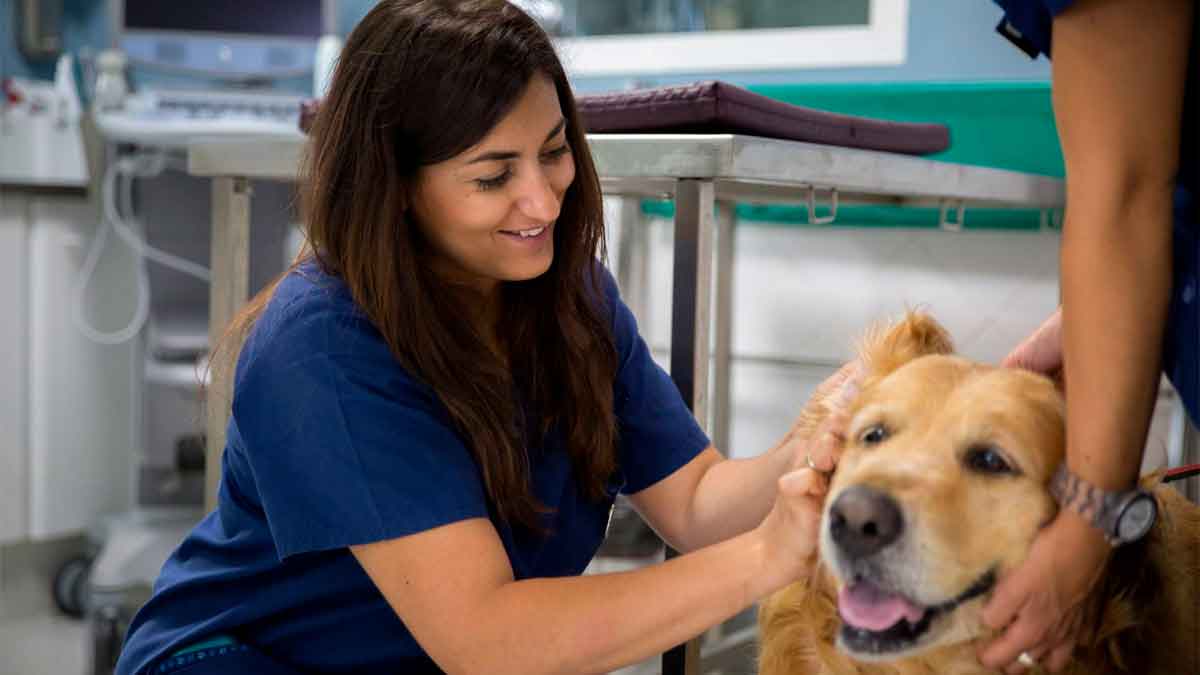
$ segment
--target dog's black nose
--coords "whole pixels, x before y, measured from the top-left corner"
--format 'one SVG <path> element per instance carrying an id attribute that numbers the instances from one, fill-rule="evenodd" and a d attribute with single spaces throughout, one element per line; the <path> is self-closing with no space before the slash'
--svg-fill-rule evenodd
<path id="1" fill-rule="evenodd" d="M 898 504 L 890 496 L 866 486 L 854 486 L 843 492 L 836 500 L 830 509 L 830 534 L 835 544 L 850 558 L 861 558 L 873 554 L 889 545 L 899 537 L 904 527 L 903 518 Z"/>

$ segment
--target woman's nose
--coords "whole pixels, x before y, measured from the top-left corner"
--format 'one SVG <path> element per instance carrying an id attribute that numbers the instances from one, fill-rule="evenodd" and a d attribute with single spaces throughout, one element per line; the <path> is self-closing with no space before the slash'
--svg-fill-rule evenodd
<path id="1" fill-rule="evenodd" d="M 530 178 L 523 182 L 516 200 L 517 206 L 521 213 L 532 220 L 543 223 L 549 223 L 557 219 L 560 212 L 561 204 L 559 196 L 553 188 L 550 179 L 546 174 L 545 170 L 540 168 L 528 174 Z"/>

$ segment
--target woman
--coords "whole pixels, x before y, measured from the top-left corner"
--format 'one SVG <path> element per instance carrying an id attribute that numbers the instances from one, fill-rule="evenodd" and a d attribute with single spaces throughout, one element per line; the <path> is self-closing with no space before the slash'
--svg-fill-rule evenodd
<path id="1" fill-rule="evenodd" d="M 695 423 L 668 377 L 654 363 L 612 281 L 594 259 L 604 238 L 599 184 L 568 82 L 547 37 L 529 17 L 503 0 L 383 0 L 351 34 L 314 126 L 302 189 L 311 252 L 242 316 L 250 332 L 239 356 L 217 509 L 190 534 L 164 567 L 153 597 L 134 619 L 117 672 L 347 672 L 600 673 L 653 656 L 706 630 L 803 574 L 813 562 L 823 480 L 812 465 L 828 470 L 835 460 L 832 433 L 820 445 L 796 438 L 754 459 L 724 462 Z M 618 575 L 580 576 L 603 538 L 616 493 L 625 493 L 647 521 L 683 555 L 663 564 Z"/>
<path id="2" fill-rule="evenodd" d="M 1135 486 L 1161 369 L 1167 370 L 1194 419 L 1200 407 L 1197 364 L 1197 220 L 1195 208 L 1197 169 L 1195 86 L 1187 86 L 1195 2 L 1186 0 L 997 0 L 1008 12 L 1003 30 L 1029 52 L 1050 54 L 1053 33 L 1053 92 L 1055 113 L 1065 160 L 1068 203 L 1061 252 L 1062 309 L 1008 358 L 1008 362 L 1053 374 L 1063 370 L 1067 399 L 1067 469 L 1079 480 L 1109 494 L 1126 491 Z M 1085 629 L 1085 601 L 1102 575 L 1112 548 L 1096 525 L 1071 504 L 1067 504 L 1039 535 L 1026 562 L 1000 584 L 984 612 L 985 622 L 1004 633 L 980 652 L 982 664 L 1020 674 L 1039 662 L 1055 673 L 1065 665 Z M 1191 82 L 1195 82 L 1195 56 L 1192 52 Z"/>

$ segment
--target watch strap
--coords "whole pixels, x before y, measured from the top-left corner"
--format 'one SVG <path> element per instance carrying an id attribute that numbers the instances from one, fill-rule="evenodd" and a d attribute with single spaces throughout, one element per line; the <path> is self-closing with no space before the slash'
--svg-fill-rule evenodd
<path id="1" fill-rule="evenodd" d="M 1116 506 L 1122 494 L 1105 491 L 1070 472 L 1065 461 L 1061 465 L 1051 481 L 1050 491 L 1060 506 L 1072 510 L 1103 534 L 1105 538 L 1110 544 L 1115 546 L 1121 543 L 1116 536 L 1116 523 L 1112 522 Z"/>

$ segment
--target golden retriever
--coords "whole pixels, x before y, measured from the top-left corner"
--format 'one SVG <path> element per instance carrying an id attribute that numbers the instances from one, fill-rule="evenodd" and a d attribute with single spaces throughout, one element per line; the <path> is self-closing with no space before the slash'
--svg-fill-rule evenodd
<path id="1" fill-rule="evenodd" d="M 946 331 L 927 315 L 911 314 L 901 322 L 864 340 L 861 351 L 865 379 L 850 406 L 844 453 L 829 486 L 822 519 L 819 562 L 812 578 L 794 583 L 768 598 L 760 609 L 760 675 L 899 675 L 930 673 L 963 675 L 990 672 L 977 662 L 977 647 L 995 635 L 982 625 L 980 611 L 996 581 L 1022 561 L 1039 529 L 1058 509 L 1047 487 L 1064 455 L 1064 400 L 1049 379 L 1029 372 L 996 368 L 955 356 Z M 1200 672 L 1200 509 L 1152 476 L 1143 480 L 1159 499 L 1159 520 L 1149 536 L 1116 550 L 1089 613 L 1089 626 L 1066 672 L 1074 674 L 1143 673 L 1180 675 Z M 800 415 L 796 433 L 811 433 L 831 409 L 819 392 Z"/>

